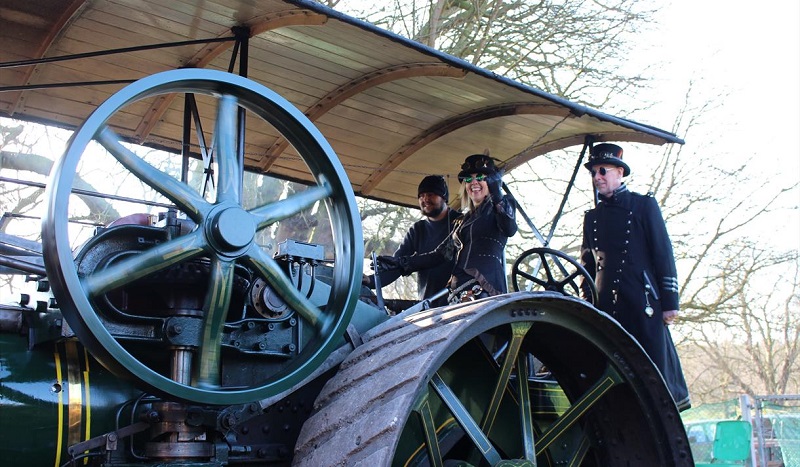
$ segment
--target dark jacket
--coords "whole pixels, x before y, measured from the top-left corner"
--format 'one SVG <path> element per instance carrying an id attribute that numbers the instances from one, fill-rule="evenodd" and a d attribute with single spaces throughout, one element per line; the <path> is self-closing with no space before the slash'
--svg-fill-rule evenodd
<path id="1" fill-rule="evenodd" d="M 462 213 L 449 208 L 447 217 L 438 221 L 432 221 L 427 218 L 415 222 L 406 234 L 400 246 L 392 256 L 398 257 L 424 254 L 432 251 L 446 239 L 456 224 L 457 220 L 462 217 Z M 451 259 L 442 261 L 431 268 L 419 270 L 417 278 L 418 299 L 421 300 L 432 296 L 447 286 L 455 262 Z M 389 270 L 380 272 L 381 285 L 385 286 L 393 282 L 402 274 L 402 270 Z M 446 297 L 438 301 L 434 306 L 446 304 Z M 374 289 L 374 280 L 370 285 Z"/>
<path id="2" fill-rule="evenodd" d="M 450 287 L 454 290 L 474 278 L 489 295 L 494 295 L 507 292 L 507 283 L 505 271 L 505 248 L 508 238 L 516 233 L 517 227 L 515 216 L 515 200 L 509 195 L 504 195 L 499 203 L 493 203 L 489 199 L 457 221 L 453 231 L 432 253 L 409 257 L 407 272 L 433 267 L 443 261 L 455 260 Z"/>
<path id="3" fill-rule="evenodd" d="M 662 311 L 678 310 L 679 304 L 677 273 L 672 247 L 661 212 L 654 198 L 629 191 L 623 184 L 609 197 L 601 196 L 597 206 L 586 212 L 584 219 L 581 262 L 596 282 L 599 301 L 596 306 L 616 319 L 641 345 L 665 377 L 670 378 L 670 353 L 674 354 L 674 346 L 663 321 Z"/>

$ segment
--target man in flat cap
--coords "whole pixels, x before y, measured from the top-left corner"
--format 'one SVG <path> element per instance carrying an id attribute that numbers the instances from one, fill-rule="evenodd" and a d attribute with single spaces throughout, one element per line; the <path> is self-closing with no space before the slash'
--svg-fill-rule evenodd
<path id="1" fill-rule="evenodd" d="M 615 144 L 604 143 L 593 147 L 585 167 L 590 171 L 598 200 L 596 207 L 586 212 L 584 220 L 581 262 L 596 282 L 599 301 L 595 306 L 615 318 L 628 332 L 634 336 L 659 369 L 680 410 L 690 407 L 689 397 L 679 361 L 667 325 L 672 324 L 679 311 L 678 280 L 672 245 L 660 210 L 652 194 L 643 195 L 629 191 L 622 179 L 630 174 L 630 168 L 622 159 L 623 149 Z"/>
<path id="2" fill-rule="evenodd" d="M 414 223 L 406 234 L 400 246 L 393 256 L 398 257 L 418 255 L 432 251 L 448 236 L 456 220 L 462 217 L 461 213 L 448 207 L 449 190 L 444 177 L 440 175 L 429 175 L 422 179 L 418 187 L 418 203 L 424 218 Z M 453 268 L 453 260 L 446 260 L 432 268 L 417 271 L 417 279 L 418 299 L 422 300 L 431 297 L 441 290 L 447 287 Z M 395 281 L 403 272 L 399 270 L 385 270 L 380 272 L 381 285 L 385 286 Z M 375 285 L 374 276 L 366 276 L 363 284 L 374 289 Z M 441 297 L 430 305 L 434 307 L 446 304 L 446 297 Z"/>

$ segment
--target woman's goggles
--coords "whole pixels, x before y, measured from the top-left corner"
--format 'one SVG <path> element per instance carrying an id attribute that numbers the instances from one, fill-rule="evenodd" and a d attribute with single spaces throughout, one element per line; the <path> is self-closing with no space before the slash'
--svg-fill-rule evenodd
<path id="1" fill-rule="evenodd" d="M 493 164 L 490 158 L 483 156 L 485 157 L 481 157 L 469 158 L 461 165 L 461 171 L 476 171 L 481 170 L 481 171 L 493 168 Z"/>
<path id="2" fill-rule="evenodd" d="M 481 182 L 479 181 L 485 181 L 487 177 L 485 174 L 481 174 L 474 176 L 470 176 L 464 177 L 462 178 L 463 182 L 467 183 L 471 183 L 474 180 Z"/>

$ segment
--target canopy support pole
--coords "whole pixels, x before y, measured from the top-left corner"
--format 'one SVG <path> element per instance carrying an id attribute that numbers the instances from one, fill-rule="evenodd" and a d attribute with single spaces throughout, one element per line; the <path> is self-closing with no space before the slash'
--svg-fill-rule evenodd
<path id="1" fill-rule="evenodd" d="M 568 198 L 572 188 L 573 187 L 587 150 L 594 143 L 594 137 L 591 135 L 587 135 L 584 140 L 584 144 L 577 161 L 559 207 L 553 219 L 550 229 L 546 239 L 534 224 L 533 222 L 520 205 L 515 198 L 515 207 L 532 231 L 535 237 L 539 240 L 543 247 L 548 247 L 560 219 L 562 215 Z M 503 181 L 502 186 L 505 192 L 513 195 L 507 185 Z"/>

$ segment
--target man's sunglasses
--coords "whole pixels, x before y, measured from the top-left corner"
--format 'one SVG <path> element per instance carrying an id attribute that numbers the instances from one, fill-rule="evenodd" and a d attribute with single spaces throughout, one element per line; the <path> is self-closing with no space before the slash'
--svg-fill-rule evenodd
<path id="1" fill-rule="evenodd" d="M 472 176 L 464 177 L 462 180 L 466 183 L 470 183 L 474 180 L 479 181 L 485 181 L 487 177 L 485 174 L 481 174 L 473 177 Z"/>
<path id="2" fill-rule="evenodd" d="M 600 175 L 604 176 L 610 171 L 616 168 L 611 168 L 601 167 L 597 170 L 592 169 L 590 172 L 592 177 L 593 177 L 599 172 Z"/>

